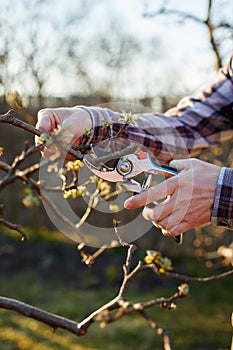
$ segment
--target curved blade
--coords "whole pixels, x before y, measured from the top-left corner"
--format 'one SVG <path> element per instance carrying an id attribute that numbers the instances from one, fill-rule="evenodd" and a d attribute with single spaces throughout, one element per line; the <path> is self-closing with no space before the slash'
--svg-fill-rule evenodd
<path id="1" fill-rule="evenodd" d="M 85 165 L 89 168 L 89 170 L 97 176 L 107 181 L 114 182 L 123 181 L 123 176 L 118 173 L 115 169 L 110 171 L 103 169 L 105 170 L 100 170 L 95 167 L 90 161 L 84 158 L 83 161 Z"/>

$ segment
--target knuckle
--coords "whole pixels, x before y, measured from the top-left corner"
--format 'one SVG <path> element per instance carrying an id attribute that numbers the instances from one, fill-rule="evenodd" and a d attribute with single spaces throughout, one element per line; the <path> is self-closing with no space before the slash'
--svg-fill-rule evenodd
<path id="1" fill-rule="evenodd" d="M 52 114 L 53 114 L 53 113 L 52 109 L 48 108 L 44 108 L 44 109 L 39 110 L 38 114 L 38 118 L 42 118 L 46 116 L 48 116 Z"/>
<path id="2" fill-rule="evenodd" d="M 153 216 L 153 210 L 148 208 L 149 207 L 145 207 L 143 210 L 142 214 L 144 218 L 145 219 L 149 221 L 153 221 L 154 217 Z"/>

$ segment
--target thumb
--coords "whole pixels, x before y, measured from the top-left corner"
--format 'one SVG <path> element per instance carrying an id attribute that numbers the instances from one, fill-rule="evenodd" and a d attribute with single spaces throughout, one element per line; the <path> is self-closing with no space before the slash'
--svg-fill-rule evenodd
<path id="1" fill-rule="evenodd" d="M 40 110 L 38 113 L 38 118 L 37 116 L 38 122 L 37 120 L 36 128 L 37 128 L 42 132 L 46 133 L 50 132 L 53 128 L 55 128 L 53 115 L 50 110 L 43 109 L 45 110 Z"/>
<path id="2" fill-rule="evenodd" d="M 189 168 L 193 166 L 193 160 L 191 159 L 181 159 L 177 160 L 172 160 L 169 164 L 169 166 L 176 168 L 179 171 L 186 170 L 191 169 Z"/>

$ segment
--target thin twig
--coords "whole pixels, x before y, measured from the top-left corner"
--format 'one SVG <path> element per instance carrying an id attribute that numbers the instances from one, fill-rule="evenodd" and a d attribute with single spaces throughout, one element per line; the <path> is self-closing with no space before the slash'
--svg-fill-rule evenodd
<path id="1" fill-rule="evenodd" d="M 0 224 L 1 224 L 12 230 L 17 231 L 19 234 L 20 232 L 21 238 L 22 236 L 22 241 L 28 240 L 28 238 L 29 238 L 24 230 L 21 225 L 15 224 L 9 221 L 2 218 L 0 218 Z"/>
<path id="2" fill-rule="evenodd" d="M 219 280 L 233 275 L 233 269 L 223 273 L 206 277 L 195 277 L 184 275 L 177 273 L 169 272 L 165 271 L 161 274 L 156 271 L 154 264 L 146 264 L 141 267 L 142 270 L 152 269 L 156 274 L 158 274 L 163 277 L 165 277 L 171 279 L 175 279 L 187 282 L 206 283 L 213 281 Z"/>
<path id="3" fill-rule="evenodd" d="M 60 212 L 55 203 L 52 202 L 46 194 L 45 194 L 43 190 L 42 192 L 37 182 L 30 178 L 31 179 L 29 179 L 34 189 L 36 189 L 36 190 L 39 195 L 39 192 L 42 199 L 49 207 L 59 220 L 61 220 L 71 231 L 75 233 L 80 240 L 85 243 L 85 239 L 83 235 L 75 225 L 66 217 Z"/>
<path id="4" fill-rule="evenodd" d="M 87 208 L 84 214 L 77 224 L 75 225 L 76 229 L 79 229 L 84 223 L 91 213 L 92 209 L 94 209 L 98 203 L 98 201 L 95 202 L 95 201 L 97 198 L 100 191 L 98 187 L 97 188 L 90 197 Z"/>
<path id="5" fill-rule="evenodd" d="M 107 303 L 97 310 L 92 313 L 82 321 L 79 324 L 80 329 L 82 330 L 86 330 L 91 324 L 95 322 L 99 315 L 103 314 L 106 311 L 111 311 L 115 310 L 119 308 L 119 297 L 116 297 Z"/>
<path id="6" fill-rule="evenodd" d="M 151 328 L 156 330 L 158 335 L 162 336 L 164 345 L 164 350 L 171 350 L 171 336 L 169 332 L 165 330 L 160 326 L 159 325 L 152 317 L 145 312 L 145 310 L 143 310 L 142 309 L 141 314 L 148 322 Z"/>

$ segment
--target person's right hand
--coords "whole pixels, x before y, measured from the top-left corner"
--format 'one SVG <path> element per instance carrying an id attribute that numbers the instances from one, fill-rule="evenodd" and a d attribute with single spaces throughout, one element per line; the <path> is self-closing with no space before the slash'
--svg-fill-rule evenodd
<path id="1" fill-rule="evenodd" d="M 126 209 L 134 209 L 145 206 L 143 213 L 144 218 L 153 222 L 153 224 L 161 229 L 163 234 L 167 236 L 176 236 L 190 229 L 209 223 L 211 219 L 212 208 L 214 203 L 216 188 L 221 167 L 196 159 L 190 158 L 186 159 L 173 160 L 169 165 L 176 168 L 179 172 L 179 174 L 170 178 L 151 188 L 129 198 L 125 203 Z M 151 208 L 147 205 L 156 201 L 158 203 Z"/>
<path id="2" fill-rule="evenodd" d="M 74 107 L 72 108 L 55 108 L 51 109 L 49 108 L 40 110 L 38 113 L 38 120 L 36 126 L 41 132 L 46 133 L 50 133 L 60 125 L 64 131 L 66 135 L 66 143 L 69 143 L 73 145 L 79 145 L 79 138 L 83 135 L 86 130 L 90 130 L 92 126 L 91 118 L 88 112 L 83 109 Z M 48 157 L 51 155 L 51 151 L 45 148 L 42 156 Z M 36 137 L 35 141 L 36 145 L 40 143 L 38 137 Z"/>

